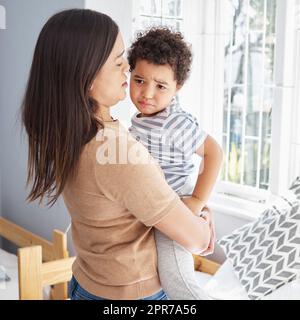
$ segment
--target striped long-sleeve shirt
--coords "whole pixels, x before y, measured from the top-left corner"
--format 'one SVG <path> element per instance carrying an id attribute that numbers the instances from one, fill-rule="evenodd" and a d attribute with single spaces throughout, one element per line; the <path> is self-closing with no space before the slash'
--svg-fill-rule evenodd
<path id="1" fill-rule="evenodd" d="M 192 156 L 196 151 L 205 141 L 207 134 L 201 128 L 196 118 L 189 113 L 183 110 L 174 99 L 167 108 L 160 112 L 150 117 L 141 117 L 137 112 L 132 118 L 132 125 L 129 130 L 136 140 L 140 141 L 148 150 L 154 159 L 156 159 L 164 172 L 166 180 L 175 192 L 180 193 L 180 189 L 185 185 L 188 178 L 194 170 L 194 166 Z"/>

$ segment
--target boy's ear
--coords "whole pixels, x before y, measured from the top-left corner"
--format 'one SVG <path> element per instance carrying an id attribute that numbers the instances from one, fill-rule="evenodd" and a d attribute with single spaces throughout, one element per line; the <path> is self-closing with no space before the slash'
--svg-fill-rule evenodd
<path id="1" fill-rule="evenodd" d="M 176 92 L 177 92 L 181 89 L 183 85 L 181 85 L 177 84 L 176 88 Z"/>

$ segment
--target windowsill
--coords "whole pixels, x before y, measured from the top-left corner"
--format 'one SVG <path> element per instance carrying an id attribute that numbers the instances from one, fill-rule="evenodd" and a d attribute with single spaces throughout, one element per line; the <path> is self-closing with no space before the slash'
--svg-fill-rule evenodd
<path id="1" fill-rule="evenodd" d="M 264 203 L 259 203 L 254 201 L 242 199 L 240 198 L 222 194 L 218 193 L 214 193 L 207 205 L 214 211 L 229 215 L 240 218 L 250 221 L 257 219 L 266 208 L 268 206 Z"/>

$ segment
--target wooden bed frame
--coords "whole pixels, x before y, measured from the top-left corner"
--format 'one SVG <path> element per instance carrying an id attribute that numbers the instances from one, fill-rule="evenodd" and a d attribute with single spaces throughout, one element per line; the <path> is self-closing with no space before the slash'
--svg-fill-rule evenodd
<path id="1" fill-rule="evenodd" d="M 210 275 L 214 275 L 221 265 L 213 261 L 200 256 L 193 255 L 194 261 L 194 268 L 197 272 L 198 271 L 210 274 Z"/>
<path id="2" fill-rule="evenodd" d="M 67 299 L 67 283 L 70 279 L 72 274 L 71 270 L 71 266 L 75 258 L 69 258 L 69 254 L 67 248 L 66 234 L 58 230 L 53 230 L 53 241 L 51 242 L 13 223 L 0 216 L 0 236 L 8 240 L 19 247 L 18 252 L 19 300 L 43 299 L 43 287 L 49 285 L 53 285 L 50 294 L 50 299 L 57 300 Z"/>
<path id="3" fill-rule="evenodd" d="M 19 295 L 20 300 L 43 300 L 43 287 L 48 286 L 52 286 L 50 295 L 50 299 L 57 300 L 64 300 L 68 298 L 67 288 L 67 284 L 72 275 L 71 267 L 76 257 L 69 257 L 67 246 L 66 234 L 58 230 L 53 230 L 53 241 L 51 242 L 1 217 L 0 218 L 0 235 L 13 243 L 19 247 L 18 252 Z M 217 263 L 200 256 L 193 256 L 195 270 L 207 273 L 213 275 L 218 269 L 221 266 Z"/>

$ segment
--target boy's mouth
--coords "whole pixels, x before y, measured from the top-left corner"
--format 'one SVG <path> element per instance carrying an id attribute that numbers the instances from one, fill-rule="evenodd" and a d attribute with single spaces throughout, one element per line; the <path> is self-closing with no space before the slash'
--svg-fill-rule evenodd
<path id="1" fill-rule="evenodd" d="M 145 101 L 139 101 L 139 103 L 142 107 L 146 108 L 145 107 L 153 106 L 153 104 L 151 104 Z"/>

